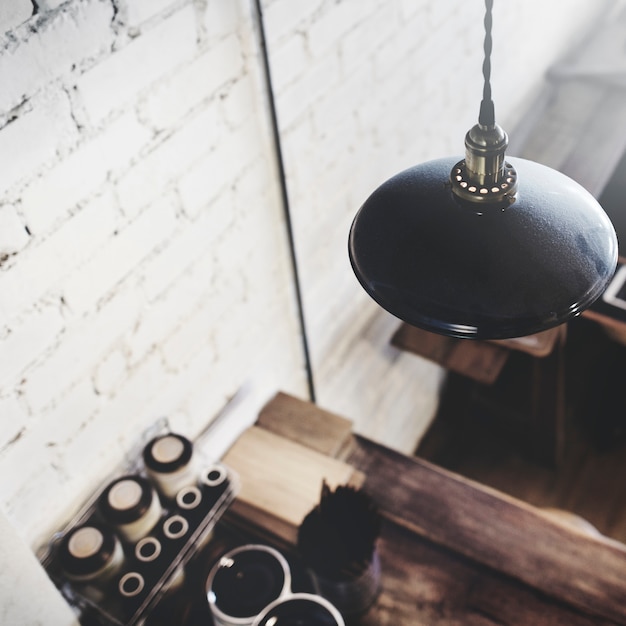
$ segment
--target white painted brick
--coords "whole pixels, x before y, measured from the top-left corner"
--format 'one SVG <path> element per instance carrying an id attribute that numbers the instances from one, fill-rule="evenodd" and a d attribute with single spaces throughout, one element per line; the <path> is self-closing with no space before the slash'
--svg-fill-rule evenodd
<path id="1" fill-rule="evenodd" d="M 39 471 L 42 475 L 42 483 L 49 487 L 50 464 L 52 452 L 46 448 L 37 430 L 28 431 L 24 430 L 22 436 L 16 437 L 14 441 L 4 449 L 0 459 L 0 498 L 3 503 L 3 508 L 14 523 L 25 524 L 33 521 L 25 519 L 15 510 L 19 505 L 20 495 L 25 493 L 27 483 L 31 481 L 38 482 L 34 475 Z M 32 500 L 25 498 L 22 507 L 29 507 L 34 504 Z M 15 476 L 20 476 L 22 480 L 15 480 Z M 24 529 L 20 527 L 20 532 L 24 534 Z"/>
<path id="2" fill-rule="evenodd" d="M 241 3 L 237 1 L 230 1 L 226 2 L 220 1 L 211 1 L 206 4 L 203 26 L 210 43 L 217 41 L 234 33 L 240 32 L 240 28 L 243 17 L 241 9 Z"/>
<path id="3" fill-rule="evenodd" d="M 61 266 L 58 271 L 60 277 L 65 276 L 73 268 L 90 259 L 110 238 L 119 224 L 119 218 L 117 209 L 110 193 L 106 193 L 95 198 L 88 203 L 49 238 L 42 246 L 49 249 L 49 257 L 54 257 L 59 260 Z"/>
<path id="4" fill-rule="evenodd" d="M 15 394 L 4 396 L 0 396 L 0 415 L 3 417 L 0 420 L 0 449 L 10 444 L 10 442 L 20 437 L 27 427 L 27 413 L 20 403 Z"/>
<path id="5" fill-rule="evenodd" d="M 117 349 L 106 356 L 97 366 L 94 376 L 94 388 L 97 393 L 105 395 L 113 395 L 116 389 L 120 387 L 123 380 L 127 374 L 127 362 L 124 354 L 121 350 Z"/>
<path id="6" fill-rule="evenodd" d="M 4 256 L 13 254 L 24 248 L 27 244 L 29 240 L 29 236 L 21 219 L 12 205 L 0 206 L 0 259 Z"/>
<path id="7" fill-rule="evenodd" d="M 128 0 L 126 4 L 126 21 L 129 26 L 136 26 L 149 19 L 157 15 L 175 4 L 175 0 Z"/>
<path id="8" fill-rule="evenodd" d="M 215 288 L 216 273 L 219 269 L 214 257 L 213 250 L 222 235 L 226 232 L 233 218 L 232 204 L 222 198 L 180 237 L 164 250 L 163 254 L 153 260 L 147 265 L 143 285 L 149 294 L 167 288 L 146 310 L 127 341 L 132 361 L 140 360 L 151 350 L 160 345 L 178 328 L 183 319 L 199 306 L 203 300 L 212 299 L 211 312 L 220 310 L 228 295 L 224 297 Z M 211 328 L 211 319 L 206 319 L 206 327 Z M 159 269 L 163 269 L 164 274 L 160 276 Z M 181 250 L 186 244 L 187 250 Z"/>
<path id="9" fill-rule="evenodd" d="M 27 20 L 33 13 L 33 6 L 30 0 L 13 0 L 10 2 L 0 4 L 0 32 L 5 32 L 17 26 Z"/>
<path id="10" fill-rule="evenodd" d="M 247 167 L 238 178 L 234 186 L 235 196 L 234 203 L 235 209 L 238 215 L 247 211 L 256 210 L 256 204 L 262 202 L 277 207 L 279 206 L 278 197 L 278 181 L 276 178 L 274 163 L 263 159 L 256 160 Z M 273 201 L 267 201 L 267 197 L 271 197 Z M 223 200 L 222 196 L 219 200 Z"/>
<path id="11" fill-rule="evenodd" d="M 0 387 L 14 383 L 26 368 L 34 363 L 57 340 L 64 327 L 64 322 L 61 312 L 57 307 L 46 306 L 39 310 L 35 310 L 10 327 L 9 333 L 0 340 L 0 350 L 4 356 L 0 361 Z"/>
<path id="12" fill-rule="evenodd" d="M 89 423 L 95 416 L 105 400 L 103 396 L 96 394 L 91 378 L 85 377 L 55 401 L 54 405 L 41 412 L 39 416 L 41 418 L 37 425 L 37 433 L 46 447 L 53 448 L 55 457 L 61 459 L 64 455 L 63 447 L 75 437 L 77 433 L 86 428 Z M 61 461 L 56 464 L 62 466 Z M 66 480 L 70 477 L 65 476 Z"/>
<path id="13" fill-rule="evenodd" d="M 412 18 L 416 13 L 423 12 L 428 9 L 428 5 L 426 3 L 416 2 L 413 0 L 400 0 L 399 4 L 399 8 L 403 21 L 406 21 Z"/>
<path id="14" fill-rule="evenodd" d="M 39 412 L 57 397 L 61 397 L 72 386 L 88 375 L 90 370 L 125 332 L 135 324 L 141 308 L 141 301 L 136 291 L 129 289 L 118 293 L 98 311 L 82 319 L 66 331 L 63 342 L 40 364 L 28 372 L 20 388 L 25 400 L 33 412 Z"/>
<path id="15" fill-rule="evenodd" d="M 21 196 L 21 209 L 26 218 L 29 229 L 33 234 L 44 232 L 60 218 L 65 216 L 74 206 L 102 186 L 110 172 L 125 166 L 147 142 L 150 137 L 149 131 L 138 122 L 133 114 L 129 113 L 122 116 L 104 129 L 96 136 L 83 143 L 69 156 L 27 188 Z"/>
<path id="16" fill-rule="evenodd" d="M 385 41 L 376 49 L 376 53 L 372 55 L 375 71 L 373 78 L 378 84 L 382 83 L 391 75 L 399 71 L 404 72 L 409 69 L 407 59 L 423 62 L 424 58 L 421 51 L 425 41 L 436 34 L 429 30 L 429 23 L 419 16 L 404 25 L 405 29 L 415 35 L 409 39 L 397 36 L 391 40 Z M 420 65 L 420 72 L 423 71 Z"/>
<path id="17" fill-rule="evenodd" d="M 186 176 L 182 177 L 178 187 L 185 212 L 192 216 L 197 214 L 199 210 L 207 204 L 225 187 L 229 186 L 242 171 L 250 161 L 259 154 L 259 133 L 256 119 L 252 119 L 245 125 L 239 129 L 205 158 L 193 167 Z"/>
<path id="18" fill-rule="evenodd" d="M 312 109 L 317 99 L 335 87 L 340 77 L 340 65 L 337 58 L 329 55 L 311 65 L 306 72 L 298 79 L 290 83 L 277 98 L 278 121 L 281 130 L 285 130 L 299 118 Z"/>
<path id="19" fill-rule="evenodd" d="M 191 164 L 211 149 L 219 139 L 223 130 L 223 123 L 219 117 L 218 107 L 212 104 L 190 120 L 178 131 L 153 148 L 142 160 L 120 179 L 117 185 L 117 192 L 124 212 L 130 216 L 134 215 L 144 206 L 159 196 L 171 181 L 188 169 Z"/>
<path id="20" fill-rule="evenodd" d="M 216 365 L 214 352 L 210 350 L 202 350 L 187 365 L 183 374 L 179 376 L 180 383 L 177 387 L 176 396 L 171 392 L 167 398 L 162 399 L 163 393 L 158 399 L 159 403 L 184 409 L 184 413 L 175 416 L 176 421 L 185 421 L 185 432 L 199 433 L 198 431 L 204 430 L 219 409 L 226 403 L 226 398 L 221 394 L 228 394 L 227 390 L 220 389 L 220 394 L 212 393 L 216 388 L 212 376 Z"/>
<path id="21" fill-rule="evenodd" d="M 0 51 L 0 83 L 3 87 L 0 93 L 0 112 L 6 112 L 53 80 L 69 72 L 73 66 L 110 48 L 114 36 L 110 27 L 113 14 L 111 3 L 98 0 L 88 0 L 84 2 L 69 2 L 66 8 L 37 20 L 35 29 L 19 30 L 19 39 L 15 45 Z"/>
<path id="22" fill-rule="evenodd" d="M 240 126 L 250 117 L 258 113 L 259 103 L 258 95 L 256 91 L 257 85 L 250 75 L 245 75 L 229 87 L 224 93 L 221 99 L 221 106 L 223 113 L 223 117 L 231 128 L 236 128 Z"/>
<path id="23" fill-rule="evenodd" d="M 11 318 L 40 298 L 74 267 L 89 258 L 98 247 L 110 237 L 116 226 L 117 215 L 110 196 L 102 196 L 91 203 L 69 221 L 52 237 L 43 242 L 39 247 L 26 249 L 23 260 L 0 275 L 0 284 L 3 291 L 0 295 L 0 308 L 7 318 Z"/>
<path id="24" fill-rule="evenodd" d="M 369 83 L 371 76 L 371 67 L 362 66 L 353 71 L 347 78 L 339 83 L 336 88 L 321 97 L 317 103 L 312 113 L 315 128 L 316 140 L 328 140 L 328 135 L 338 135 L 337 139 L 344 141 L 347 146 L 351 143 L 354 130 L 352 126 L 357 119 L 357 113 L 361 109 L 360 101 L 367 99 L 370 88 Z M 325 152 L 316 145 L 310 149 L 314 149 L 318 155 L 324 155 L 324 161 L 335 159 L 341 154 L 342 150 L 335 152 Z M 353 141 L 358 141 L 360 137 L 356 136 Z M 347 129 L 346 124 L 350 125 Z"/>
<path id="25" fill-rule="evenodd" d="M 310 2 L 294 2 L 291 0 L 279 0 L 263 9 L 263 16 L 267 39 L 273 44 L 279 41 L 282 37 L 289 36 L 295 31 L 302 30 L 311 20 L 323 3 L 323 0 L 313 0 Z"/>
<path id="26" fill-rule="evenodd" d="M 213 327 L 214 319 L 225 308 L 232 297 L 239 298 L 237 294 L 241 293 L 239 280 L 235 281 L 229 272 L 229 280 L 220 280 L 219 274 L 222 270 L 215 257 L 219 254 L 220 238 L 231 218 L 227 213 L 230 203 L 222 202 L 212 207 L 212 213 L 204 220 L 197 223 L 198 234 L 205 236 L 205 253 L 188 266 L 179 265 L 179 271 L 185 270 L 169 287 L 145 312 L 137 326 L 127 341 L 133 361 L 141 358 L 156 346 L 163 344 L 168 337 L 177 331 L 185 317 L 192 315 L 194 310 L 206 305 L 207 300 L 212 302 L 205 321 L 207 330 Z M 150 267 L 150 275 L 154 276 L 154 270 L 160 266 L 156 260 Z M 190 247 L 199 245 L 194 234 L 194 240 L 190 241 Z M 220 217 L 211 219 L 216 212 Z M 171 258 L 169 249 L 165 253 Z"/>
<path id="27" fill-rule="evenodd" d="M 307 33 L 308 48 L 314 58 L 319 58 L 335 51 L 338 42 L 355 28 L 356 23 L 361 17 L 361 2 L 357 11 L 355 2 L 345 2 L 336 3 L 322 15 L 312 23 Z"/>
<path id="28" fill-rule="evenodd" d="M 244 63 L 241 47 L 238 37 L 234 34 L 218 42 L 198 58 L 164 81 L 159 83 L 147 96 L 142 111 L 146 119 L 157 128 L 165 128 L 175 123 L 204 100 L 211 96 L 228 82 L 237 79 L 243 71 Z"/>
<path id="29" fill-rule="evenodd" d="M 344 76 L 349 77 L 354 70 L 368 60 L 371 56 L 375 57 L 380 46 L 387 40 L 397 37 L 398 29 L 395 13 L 390 6 L 385 5 L 369 16 L 356 27 L 340 37 L 339 42 L 341 61 Z M 396 41 L 395 46 L 400 47 Z M 364 17 L 361 12 L 360 18 Z"/>
<path id="30" fill-rule="evenodd" d="M 96 199 L 79 212 L 51 237 L 37 247 L 29 247 L 23 252 L 19 262 L 0 274 L 0 306 L 4 319 L 10 319 L 35 302 L 45 294 L 74 267 L 89 258 L 100 245 L 110 237 L 117 224 L 117 213 L 110 196 L 105 195 Z"/>
<path id="31" fill-rule="evenodd" d="M 459 9 L 456 7 L 467 3 L 457 2 L 453 4 L 458 5 L 452 8 L 446 7 L 444 3 L 429 3 L 429 15 L 431 27 L 434 30 L 445 28 L 445 23 L 450 21 L 450 15 L 453 10 L 455 14 Z M 474 5 L 475 9 L 475 18 L 482 28 L 482 20 L 484 16 L 484 8 L 479 5 Z"/>
<path id="32" fill-rule="evenodd" d="M 199 334 L 200 341 L 208 342 L 209 338 L 219 336 L 232 336 L 237 333 L 231 326 L 233 314 L 245 300 L 245 283 L 241 276 L 231 265 L 218 263 L 212 259 L 208 259 L 194 268 L 194 280 L 201 281 L 204 275 L 210 276 L 212 272 L 218 272 L 223 275 L 223 279 L 213 280 L 208 291 L 202 294 L 196 293 L 194 298 L 183 302 L 182 310 L 184 317 L 163 343 L 163 354 L 169 367 L 180 370 L 186 366 L 187 362 L 197 350 L 193 343 L 189 328 L 194 327 Z"/>
<path id="33" fill-rule="evenodd" d="M 123 454 L 136 446 L 145 430 L 163 416 L 157 407 L 150 407 L 150 400 L 172 382 L 171 377 L 164 370 L 158 354 L 152 354 L 149 358 L 131 372 L 117 391 L 116 395 L 103 405 L 91 422 L 89 428 L 77 434 L 67 446 L 65 452 L 68 471 L 73 472 L 87 471 L 92 463 L 99 468 L 99 475 L 103 478 L 110 472 L 111 468 L 123 462 Z M 94 450 L 94 441 L 98 441 L 98 450 Z"/>
<path id="34" fill-rule="evenodd" d="M 74 312 L 82 312 L 95 305 L 97 301 L 107 295 L 117 283 L 134 270 L 135 266 L 157 246 L 167 240 L 176 224 L 175 211 L 171 198 L 166 198 L 147 208 L 141 215 L 112 238 L 83 265 L 79 268 L 64 282 L 63 289 L 65 300 Z"/>
<path id="35" fill-rule="evenodd" d="M 141 360 L 150 352 L 157 348 L 168 335 L 175 329 L 190 307 L 194 308 L 195 304 L 204 294 L 196 282 L 186 272 L 181 277 L 164 296 L 145 310 L 138 322 L 126 338 L 126 344 L 133 364 Z M 210 271 L 207 279 L 205 288 L 210 289 Z"/>
<path id="36" fill-rule="evenodd" d="M 304 34 L 300 32 L 295 32 L 292 36 L 278 44 L 270 48 L 271 57 L 270 60 L 270 70 L 272 78 L 272 83 L 275 93 L 281 93 L 288 84 L 305 72 L 310 61 L 306 46 L 306 39 Z"/>
<path id="37" fill-rule="evenodd" d="M 0 170 L 2 174 L 0 182 L 0 191 L 5 190 L 20 181 L 32 176 L 43 164 L 49 162 L 55 157 L 57 149 L 66 146 L 74 140 L 76 132 L 72 119 L 68 100 L 62 96 L 38 101 L 34 110 L 21 115 L 0 130 Z"/>
<path id="38" fill-rule="evenodd" d="M 56 471 L 51 465 L 51 451 L 46 449 L 41 445 L 36 445 L 31 436 L 28 440 L 29 445 L 19 450 L 21 459 L 9 468 L 2 463 L 0 469 L 3 473 L 9 471 L 9 477 L 19 475 L 22 479 L 19 489 L 4 499 L 6 513 L 23 538 L 38 538 L 39 530 L 51 517 L 50 513 L 58 506 L 49 495 L 58 489 L 59 479 Z M 14 462 L 18 455 L 11 455 Z"/>
<path id="39" fill-rule="evenodd" d="M 210 345 L 211 330 L 207 323 L 207 308 L 200 308 L 192 315 L 186 318 L 174 334 L 169 337 L 162 347 L 164 358 L 168 366 L 179 370 L 185 367 L 193 356 L 201 352 L 206 353 L 211 351 Z"/>
<path id="40" fill-rule="evenodd" d="M 189 5 L 151 29 L 144 32 L 130 43 L 101 62 L 77 79 L 77 88 L 90 119 L 97 124 L 113 110 L 125 106 L 145 88 L 159 78 L 165 76 L 180 64 L 190 60 L 196 49 L 196 29 L 194 8 Z"/>
<path id="41" fill-rule="evenodd" d="M 217 202 L 206 208 L 195 221 L 186 224 L 159 253 L 144 266 L 142 278 L 142 287 L 149 301 L 152 301 L 161 295 L 163 291 L 180 278 L 182 274 L 186 274 L 190 265 L 204 255 L 210 254 L 213 243 L 224 233 L 234 220 L 234 211 L 228 195 L 224 194 L 219 198 Z"/>
<path id="42" fill-rule="evenodd" d="M 47 11 L 55 9 L 59 7 L 70 0 L 35 0 L 36 3 L 40 10 L 41 11 Z"/>

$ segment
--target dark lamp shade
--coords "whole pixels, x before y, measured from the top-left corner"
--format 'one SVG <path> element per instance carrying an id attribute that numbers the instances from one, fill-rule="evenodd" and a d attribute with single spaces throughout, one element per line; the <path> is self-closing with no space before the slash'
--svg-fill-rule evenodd
<path id="1" fill-rule="evenodd" d="M 517 170 L 518 190 L 516 201 L 508 207 L 483 205 L 462 200 L 453 194 L 449 180 L 450 171 L 462 157 L 434 160 L 405 170 L 382 184 L 365 202 L 354 219 L 349 236 L 349 255 L 354 272 L 367 293 L 383 308 L 407 323 L 437 333 L 458 338 L 499 339 L 529 335 L 556 326 L 581 313 L 601 295 L 614 275 L 618 253 L 617 237 L 609 219 L 593 196 L 572 179 L 548 167 L 520 158 L 505 159 Z"/>

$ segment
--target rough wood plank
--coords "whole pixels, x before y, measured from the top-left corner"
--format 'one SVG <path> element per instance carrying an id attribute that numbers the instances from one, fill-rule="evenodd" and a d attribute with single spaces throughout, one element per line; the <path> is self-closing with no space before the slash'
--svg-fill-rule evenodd
<path id="1" fill-rule="evenodd" d="M 437 543 L 526 583 L 546 594 L 587 612 L 626 625 L 626 577 L 626 545 L 604 538 L 597 538 L 572 528 L 565 527 L 534 507 L 415 458 L 406 457 L 362 438 L 357 438 L 358 446 L 351 455 L 350 462 L 366 474 L 365 489 L 378 501 L 382 511 L 398 523 Z"/>
<path id="2" fill-rule="evenodd" d="M 456 372 L 484 384 L 492 384 L 500 373 L 508 357 L 509 353 L 507 349 L 491 342 L 456 339 L 447 337 L 426 331 L 403 323 L 392 337 L 391 343 L 395 346 L 433 361 L 452 371 Z"/>
<path id="3" fill-rule="evenodd" d="M 381 560 L 382 590 L 377 602 L 357 623 L 361 626 L 414 626 L 419 623 L 434 626 L 517 626 L 522 624 L 536 626 L 607 626 L 614 623 L 579 613 L 575 610 L 547 597 L 539 591 L 433 544 L 416 536 L 409 530 L 389 522 L 384 525 L 378 547 Z"/>
<path id="4" fill-rule="evenodd" d="M 260 411 L 257 421 L 257 425 L 293 441 L 303 444 L 327 456 L 338 457 L 347 444 L 351 443 L 352 421 L 323 409 L 310 402 L 279 392 Z"/>
<path id="5" fill-rule="evenodd" d="M 241 485 L 239 493 L 230 508 L 230 514 L 249 519 L 254 519 L 255 523 L 289 543 L 296 544 L 297 530 L 306 515 L 319 501 L 323 482 L 327 482 L 331 488 L 344 484 L 361 485 L 364 479 L 363 475 L 348 464 L 324 455 L 301 444 L 291 441 L 260 427 L 253 426 L 243 433 L 223 458 L 224 463 L 238 475 Z"/>

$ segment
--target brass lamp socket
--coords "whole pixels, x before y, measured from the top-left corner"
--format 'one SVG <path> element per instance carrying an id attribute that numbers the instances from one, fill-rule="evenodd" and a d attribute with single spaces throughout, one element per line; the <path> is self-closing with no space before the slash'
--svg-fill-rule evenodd
<path id="1" fill-rule="evenodd" d="M 465 140 L 466 156 L 464 160 L 458 162 L 451 170 L 450 177 L 453 192 L 461 199 L 475 203 L 509 205 L 514 202 L 517 189 L 517 174 L 512 165 L 505 161 L 505 152 L 508 145 L 508 137 L 501 127 L 496 124 L 492 126 L 484 126 L 477 123 L 466 135 Z"/>

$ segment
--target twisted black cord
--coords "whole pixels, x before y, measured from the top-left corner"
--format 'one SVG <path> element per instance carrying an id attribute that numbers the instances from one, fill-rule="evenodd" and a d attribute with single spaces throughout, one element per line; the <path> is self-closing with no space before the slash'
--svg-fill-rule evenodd
<path id="1" fill-rule="evenodd" d="M 492 98 L 490 81 L 491 69 L 492 35 L 491 35 L 493 19 L 492 18 L 493 0 L 485 0 L 485 5 L 486 9 L 484 21 L 485 32 L 484 49 L 483 74 L 484 78 L 483 97 L 481 104 L 479 116 L 479 124 L 483 126 L 493 127 L 495 124 L 495 112 Z"/>

